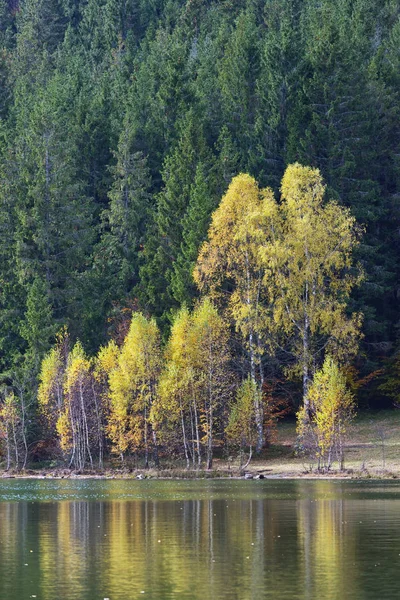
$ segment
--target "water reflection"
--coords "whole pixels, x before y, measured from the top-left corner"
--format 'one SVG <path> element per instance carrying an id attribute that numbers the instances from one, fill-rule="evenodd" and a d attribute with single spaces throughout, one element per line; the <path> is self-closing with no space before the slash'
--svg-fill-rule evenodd
<path id="1" fill-rule="evenodd" d="M 254 498 L 249 491 L 235 495 L 235 483 L 225 486 L 225 493 L 199 487 L 197 500 L 193 489 L 187 499 L 164 500 L 155 481 L 146 500 L 86 500 L 0 502 L 0 597 L 11 600 L 35 597 L 45 600 L 65 599 L 94 600 L 98 599 L 127 600 L 144 596 L 153 600 L 180 599 L 224 599 L 257 600 L 261 598 L 286 599 L 392 599 L 398 597 L 397 575 L 400 564 L 400 503 L 397 492 L 386 497 L 384 490 L 372 497 L 349 491 L 330 482 L 299 482 L 282 483 L 281 494 L 270 494 L 267 482 L 262 489 L 254 487 Z"/>

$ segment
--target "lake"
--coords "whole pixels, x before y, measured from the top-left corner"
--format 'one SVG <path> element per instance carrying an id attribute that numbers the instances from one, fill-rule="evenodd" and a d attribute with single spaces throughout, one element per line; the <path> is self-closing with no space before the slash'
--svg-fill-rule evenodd
<path id="1" fill-rule="evenodd" d="M 0 480 L 0 597 L 9 600 L 36 598 L 40 600 L 127 600 L 143 598 L 154 600 L 208 600 L 311 599 L 380 600 L 400 598 L 400 485 L 396 482 L 374 482 L 283 480 L 242 481 L 238 480 L 165 481 L 159 480 L 130 481 L 124 480 L 10 480 Z"/>

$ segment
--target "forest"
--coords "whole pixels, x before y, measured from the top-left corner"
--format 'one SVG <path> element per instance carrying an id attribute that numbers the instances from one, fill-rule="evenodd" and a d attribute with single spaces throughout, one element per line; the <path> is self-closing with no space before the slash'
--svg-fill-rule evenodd
<path id="1" fill-rule="evenodd" d="M 54 460 L 79 468 L 100 466 L 111 457 L 120 464 L 134 456 L 147 466 L 172 455 L 188 466 L 211 468 L 214 453 L 238 451 L 245 462 L 271 442 L 277 417 L 296 413 L 302 450 L 316 453 L 318 464 L 329 467 L 333 459 L 341 461 L 342 434 L 355 409 L 396 407 L 400 392 L 399 324 L 400 8 L 395 0 L 59 0 L 0 0 L 0 433 L 4 465 L 20 469 L 30 463 Z"/>

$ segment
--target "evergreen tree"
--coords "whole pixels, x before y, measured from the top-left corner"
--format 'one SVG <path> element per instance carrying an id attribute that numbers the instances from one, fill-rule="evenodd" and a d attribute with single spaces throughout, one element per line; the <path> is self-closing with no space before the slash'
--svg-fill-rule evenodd
<path id="1" fill-rule="evenodd" d="M 177 305 L 173 290 L 174 266 L 180 255 L 185 215 L 189 209 L 191 197 L 195 183 L 197 165 L 202 161 L 209 165 L 209 151 L 202 135 L 201 128 L 192 111 L 189 111 L 182 121 L 180 139 L 173 153 L 166 158 L 163 171 L 164 188 L 158 195 L 153 227 L 149 231 L 145 242 L 144 255 L 145 262 L 140 270 L 141 282 L 139 286 L 139 292 L 143 302 L 156 316 L 167 315 L 169 310 Z M 181 287 L 181 292 L 176 288 L 178 298 L 187 297 L 188 292 L 176 280 L 176 285 Z M 193 204 L 196 200 L 194 196 Z"/>
<path id="2" fill-rule="evenodd" d="M 145 231 L 145 221 L 150 208 L 150 195 L 151 181 L 146 159 L 141 152 L 132 153 L 130 146 L 129 132 L 123 131 L 116 156 L 117 160 L 116 166 L 112 168 L 113 184 L 109 193 L 110 207 L 105 213 L 105 217 L 109 224 L 111 235 L 117 245 L 121 258 L 121 277 L 125 283 L 124 288 L 128 292 L 138 280 L 138 255 Z"/>
<path id="3" fill-rule="evenodd" d="M 228 127 L 240 155 L 240 170 L 251 170 L 252 155 L 257 151 L 254 147 L 254 135 L 253 131 L 256 111 L 256 83 L 259 67 L 258 29 L 253 11 L 249 9 L 239 16 L 232 33 L 225 48 L 225 54 L 219 65 L 219 74 L 218 78 L 222 96 L 221 103 L 225 123 Z"/>
<path id="4" fill-rule="evenodd" d="M 197 164 L 195 179 L 191 187 L 188 208 L 182 220 L 182 239 L 181 248 L 173 267 L 173 272 L 171 276 L 171 292 L 177 303 L 189 305 L 195 294 L 195 286 L 192 274 L 195 266 L 199 248 L 206 238 L 212 211 L 215 207 L 215 195 L 211 179 L 213 174 L 209 172 L 207 177 L 203 163 Z"/>

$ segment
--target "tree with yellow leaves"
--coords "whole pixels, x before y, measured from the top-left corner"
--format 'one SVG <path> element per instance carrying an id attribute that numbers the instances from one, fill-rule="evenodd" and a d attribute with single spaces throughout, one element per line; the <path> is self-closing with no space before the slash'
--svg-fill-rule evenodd
<path id="1" fill-rule="evenodd" d="M 65 412 L 65 400 L 64 391 L 65 371 L 67 359 L 69 352 L 69 337 L 67 331 L 64 329 L 57 335 L 56 344 L 43 359 L 39 376 L 38 397 L 38 401 L 39 409 L 43 416 L 48 430 L 49 437 L 52 436 L 57 429 L 57 424 L 60 418 Z M 57 437 L 58 448 L 64 453 L 65 450 L 60 446 L 60 437 Z"/>
<path id="2" fill-rule="evenodd" d="M 195 309 L 192 316 L 192 325 L 189 332 L 189 352 L 194 379 L 193 389 L 200 416 L 201 429 L 203 434 L 202 441 L 206 455 L 206 468 L 211 469 L 213 460 L 214 436 L 217 427 L 217 423 L 222 424 L 232 389 L 232 378 L 229 367 L 231 358 L 228 345 L 229 335 L 229 330 L 225 322 L 209 299 L 205 298 Z"/>
<path id="3" fill-rule="evenodd" d="M 303 399 L 306 418 L 308 411 L 308 385 L 315 365 L 321 364 L 325 352 L 331 353 L 339 360 L 346 360 L 355 353 L 360 335 L 361 315 L 356 313 L 348 315 L 348 304 L 351 292 L 361 281 L 361 271 L 354 263 L 353 253 L 359 242 L 360 229 L 348 210 L 334 201 L 324 202 L 325 187 L 319 170 L 293 163 L 286 170 L 282 182 L 279 226 L 275 227 L 273 243 L 267 238 L 260 249 L 260 255 L 265 268 L 264 283 L 273 302 L 273 320 L 282 343 L 293 358 L 292 372 L 301 375 L 303 383 Z"/>
<path id="4" fill-rule="evenodd" d="M 121 348 L 117 361 L 116 367 L 111 370 L 109 376 L 110 400 L 110 414 L 108 426 L 108 436 L 112 443 L 112 451 L 119 455 L 123 461 L 125 453 L 129 450 L 133 452 L 144 451 L 145 467 L 149 467 L 149 452 L 152 447 L 155 462 L 158 463 L 156 432 L 150 420 L 150 411 L 156 395 L 156 388 L 161 365 L 160 335 L 155 319 L 148 319 L 140 313 L 135 313 L 132 317 L 129 331 Z"/>
<path id="5" fill-rule="evenodd" d="M 262 404 L 262 399 L 260 391 L 258 387 L 249 375 L 237 389 L 235 401 L 231 409 L 228 425 L 226 429 L 228 440 L 235 446 L 239 446 L 240 452 L 240 470 L 245 469 L 249 464 L 252 458 L 253 450 L 257 443 L 257 424 L 255 418 L 254 405 L 257 403 Z M 249 453 L 247 461 L 243 464 L 244 447 L 248 447 Z"/>
<path id="6" fill-rule="evenodd" d="M 26 461 L 26 448 L 23 448 L 24 435 L 21 411 L 21 407 L 16 396 L 13 391 L 4 386 L 0 391 L 0 440 L 5 445 L 6 455 L 6 468 L 7 472 L 12 466 L 18 471 L 21 467 L 25 469 Z"/>
<path id="7" fill-rule="evenodd" d="M 328 355 L 321 369 L 317 371 L 308 390 L 308 407 L 304 404 L 297 415 L 297 429 L 303 448 L 315 455 L 318 461 L 318 469 L 323 468 L 329 469 L 335 457 L 342 469 L 344 459 L 343 448 L 344 437 L 349 424 L 354 415 L 354 401 L 353 396 L 347 388 L 345 377 L 335 361 Z"/>
<path id="8" fill-rule="evenodd" d="M 208 293 L 223 306 L 241 336 L 242 346 L 248 358 L 248 371 L 252 380 L 261 390 L 263 383 L 262 356 L 269 341 L 268 336 L 269 308 L 270 300 L 265 282 L 265 266 L 261 259 L 259 250 L 261 245 L 270 239 L 268 235 L 278 214 L 278 208 L 271 191 L 267 189 L 261 190 L 254 178 L 245 174 L 241 174 L 233 179 L 217 210 L 213 213 L 207 241 L 202 245 L 194 273 L 194 278 L 200 290 Z M 260 395 L 256 393 L 254 407 L 258 433 L 257 449 L 260 450 L 264 442 L 262 405 L 258 400 Z"/>
<path id="9" fill-rule="evenodd" d="M 78 340 L 70 352 L 68 333 L 64 329 L 58 336 L 56 344 L 42 361 L 38 394 L 39 406 L 51 433 L 57 432 L 57 443 L 63 457 L 72 466 L 79 470 L 83 470 L 88 462 L 92 469 L 97 455 L 99 467 L 102 467 L 104 450 L 104 421 L 102 404 L 97 381 L 94 374 L 93 360 L 87 357 L 81 344 Z"/>
<path id="10" fill-rule="evenodd" d="M 187 307 L 183 306 L 176 314 L 172 325 L 171 332 L 164 354 L 164 367 L 160 376 L 156 398 L 151 411 L 151 419 L 154 426 L 160 431 L 161 441 L 171 449 L 176 447 L 178 451 L 183 449 L 187 468 L 189 468 L 191 460 L 194 468 L 199 457 L 201 461 L 199 419 L 193 391 L 194 385 L 194 372 L 190 365 L 189 342 L 188 338 L 191 325 L 191 316 Z"/>
<path id="11" fill-rule="evenodd" d="M 92 362 L 86 355 L 79 340 L 74 346 L 68 357 L 65 374 L 64 390 L 65 394 L 65 403 L 57 423 L 57 430 L 60 436 L 60 443 L 64 451 L 71 450 L 71 456 L 70 463 L 80 470 L 84 469 L 88 460 L 92 469 L 94 463 L 93 459 L 94 451 L 99 449 L 99 461 L 101 467 L 102 459 L 102 434 L 100 407 L 94 385 L 92 369 Z"/>
<path id="12" fill-rule="evenodd" d="M 96 415 L 98 422 L 99 440 L 99 465 L 102 466 L 103 458 L 105 447 L 105 433 L 108 429 L 111 412 L 110 395 L 109 378 L 112 371 L 117 368 L 120 349 L 112 339 L 106 346 L 101 347 L 93 361 L 93 379 L 92 384 L 97 406 Z"/>
<path id="13" fill-rule="evenodd" d="M 233 378 L 230 372 L 229 329 L 211 301 L 206 298 L 196 306 L 192 314 L 184 306 L 177 314 L 174 321 L 165 354 L 165 366 L 161 375 L 158 390 L 157 399 L 152 408 L 152 420 L 161 430 L 161 435 L 166 438 L 174 432 L 177 440 L 184 452 L 187 469 L 192 461 L 193 467 L 199 467 L 205 457 L 207 470 L 212 467 L 216 433 L 222 434 L 229 398 L 231 394 Z"/>
<path id="14" fill-rule="evenodd" d="M 207 240 L 200 251 L 194 277 L 200 290 L 207 291 L 224 305 L 242 339 L 249 358 L 249 372 L 251 379 L 263 389 L 262 357 L 266 349 L 278 348 L 291 358 L 287 372 L 303 378 L 303 400 L 308 414 L 308 386 L 313 371 L 322 363 L 325 352 L 329 352 L 342 362 L 355 353 L 360 335 L 361 315 L 347 312 L 350 295 L 361 279 L 360 270 L 354 263 L 353 254 L 359 240 L 360 229 L 348 210 L 334 201 L 324 202 L 325 187 L 319 170 L 295 164 L 287 168 L 282 181 L 280 203 L 275 202 L 271 189 L 260 190 L 253 177 L 242 174 L 234 178 L 218 209 L 214 212 Z M 254 406 L 258 432 L 257 451 L 264 444 L 262 403 L 256 397 Z"/>

